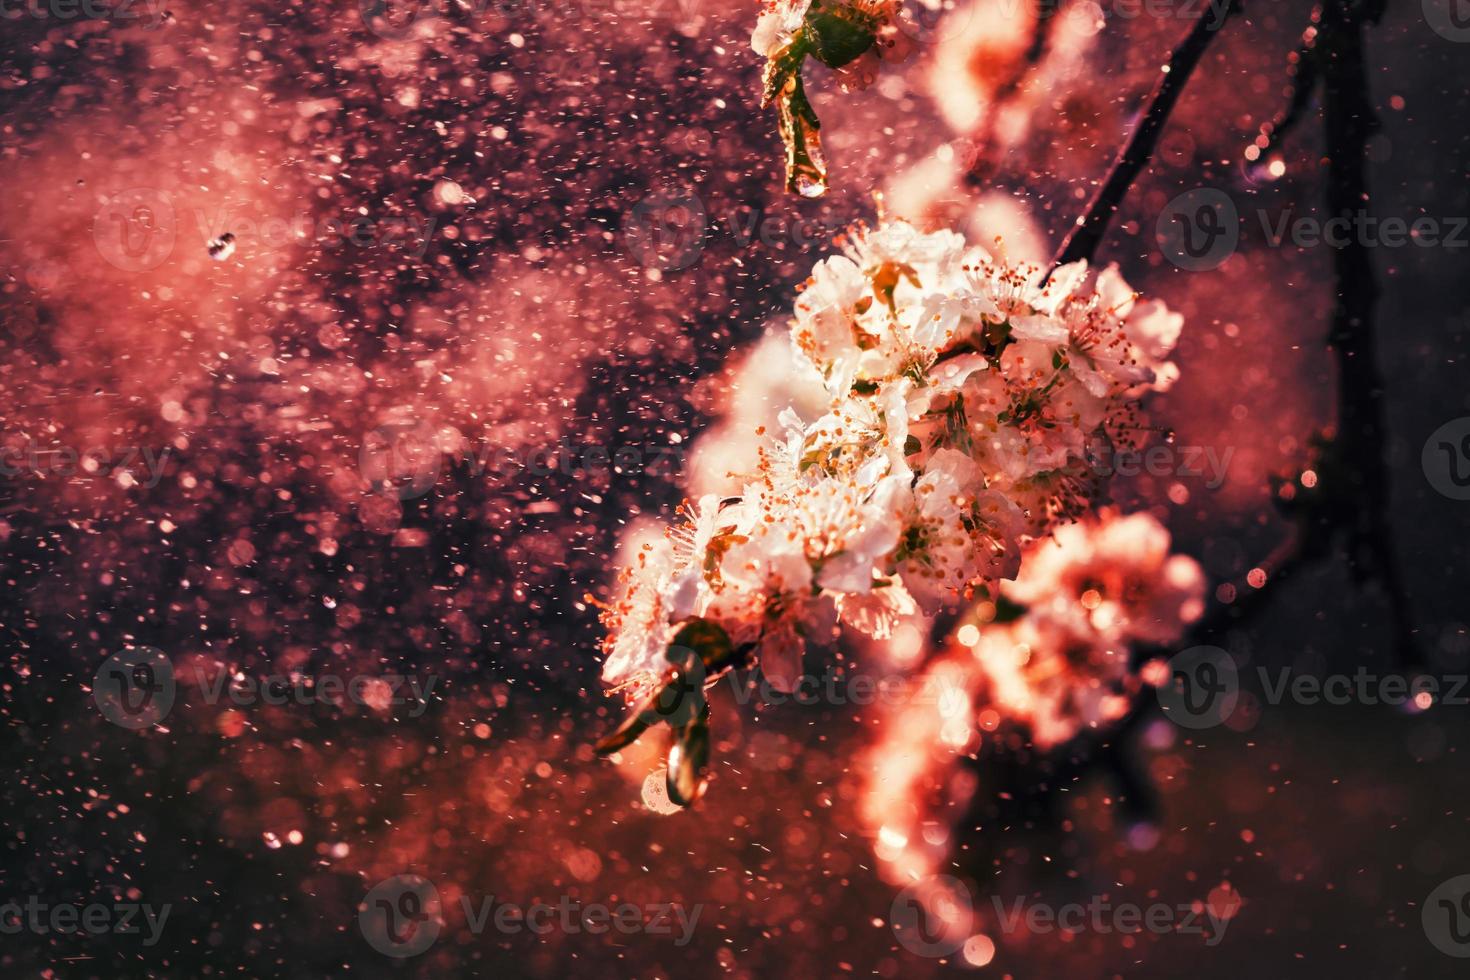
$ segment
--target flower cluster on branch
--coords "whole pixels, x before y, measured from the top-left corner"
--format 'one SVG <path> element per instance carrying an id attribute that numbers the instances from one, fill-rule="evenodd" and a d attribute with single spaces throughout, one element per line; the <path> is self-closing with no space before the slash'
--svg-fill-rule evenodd
<path id="1" fill-rule="evenodd" d="M 1019 573 L 1023 546 L 1095 506 L 1101 487 L 1092 460 L 1140 431 L 1139 398 L 1175 376 L 1168 357 L 1183 321 L 1158 302 L 1141 302 L 1112 266 L 1092 277 L 1083 261 L 1056 269 L 1012 265 L 950 232 L 923 233 L 902 221 L 847 235 L 842 251 L 819 262 L 799 295 L 791 328 L 793 355 L 807 360 L 825 383 L 828 411 L 808 422 L 789 410 L 765 443 L 739 497 L 707 496 L 685 506 L 682 523 L 638 552 L 605 610 L 604 679 L 640 700 L 666 682 L 676 637 L 703 636 L 713 650 L 697 650 L 710 675 L 740 659 L 756 661 L 773 687 L 788 690 L 800 675 L 805 644 L 830 639 L 839 624 L 881 639 L 901 616 L 991 594 L 995 583 Z"/>
<path id="2" fill-rule="evenodd" d="M 861 811 L 890 877 L 902 882 L 935 873 L 953 851 L 952 833 L 977 789 L 975 771 L 958 763 L 980 751 L 982 740 L 1015 740 L 1040 753 L 1057 752 L 1083 734 L 1105 735 L 1119 725 L 1149 686 L 1168 681 L 1161 660 L 1139 667 L 1136 651 L 1175 644 L 1203 612 L 1207 582 L 1203 569 L 1192 558 L 1172 551 L 1169 530 L 1147 511 L 1124 516 L 1107 507 L 1027 547 L 1018 579 L 1001 584 L 997 601 L 978 603 L 925 667 L 914 688 L 933 695 L 899 704 L 877 729 L 881 736 L 867 755 Z"/>

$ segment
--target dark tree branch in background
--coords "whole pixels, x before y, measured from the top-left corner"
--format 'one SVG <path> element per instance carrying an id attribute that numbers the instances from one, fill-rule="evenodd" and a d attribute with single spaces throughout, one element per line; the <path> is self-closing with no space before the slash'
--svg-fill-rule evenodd
<path id="1" fill-rule="evenodd" d="M 1336 431 L 1317 437 L 1311 486 L 1293 480 L 1290 494 L 1279 495 L 1282 510 L 1295 524 L 1295 534 L 1258 567 L 1266 574 L 1266 582 L 1235 589 L 1242 601 L 1218 606 L 1191 631 L 1196 642 L 1244 619 L 1265 598 L 1265 592 L 1305 564 L 1332 558 L 1340 538 L 1346 549 L 1349 569 L 1356 583 L 1378 582 L 1388 603 L 1396 654 L 1403 665 L 1419 663 L 1409 606 L 1388 523 L 1389 483 L 1385 458 L 1387 430 L 1383 400 L 1384 383 L 1378 360 L 1374 323 L 1379 291 L 1371 257 L 1360 235 L 1351 235 L 1348 244 L 1333 251 L 1336 294 L 1330 332 L 1326 339 L 1338 369 Z M 1347 217 L 1350 229 L 1362 226 L 1356 218 L 1368 210 L 1367 143 L 1377 128 L 1364 52 L 1364 29 L 1381 17 L 1385 0 L 1329 0 L 1315 10 L 1302 44 L 1307 60 L 1298 62 L 1293 102 L 1309 103 L 1312 91 L 1302 89 L 1303 80 L 1321 79 L 1327 167 L 1326 201 L 1329 218 Z M 1284 130 L 1261 128 L 1268 139 Z M 1277 119 L 1292 118 L 1290 109 Z"/>
<path id="2" fill-rule="evenodd" d="M 1388 524 L 1389 484 L 1386 462 L 1387 432 L 1383 395 L 1384 383 L 1378 360 L 1374 321 L 1379 291 L 1371 258 L 1361 235 L 1352 235 L 1346 248 L 1333 250 L 1338 292 L 1329 339 L 1339 369 L 1337 433 L 1329 451 L 1335 455 L 1342 486 L 1328 488 L 1335 505 L 1329 513 L 1346 533 L 1351 571 L 1359 584 L 1374 579 L 1382 585 L 1390 605 L 1399 656 L 1411 663 L 1415 658 L 1411 619 Z M 1379 127 L 1371 99 L 1364 47 L 1364 26 L 1380 20 L 1386 0 L 1333 0 L 1327 9 L 1333 14 L 1326 56 L 1322 65 L 1324 117 L 1329 160 L 1327 197 L 1330 216 L 1350 218 L 1350 228 L 1360 226 L 1353 218 L 1368 209 L 1367 144 Z"/>
<path id="3" fill-rule="evenodd" d="M 1240 0 L 1227 0 L 1223 14 L 1217 17 L 1210 13 L 1203 14 L 1186 37 L 1172 53 L 1151 95 L 1148 107 L 1125 147 L 1115 161 L 1105 181 L 1053 259 L 1053 267 L 1082 259 L 1090 259 L 1098 247 L 1111 219 L 1142 169 L 1150 160 L 1162 130 L 1176 101 L 1213 37 L 1240 8 Z"/>
<path id="4" fill-rule="evenodd" d="M 1335 302 L 1328 342 L 1338 367 L 1337 429 L 1315 437 L 1311 479 L 1302 473 L 1276 483 L 1274 496 L 1292 525 L 1290 533 L 1240 581 L 1221 585 L 1205 616 L 1193 626 L 1183 642 L 1169 649 L 1134 649 L 1138 662 L 1207 642 L 1258 613 L 1281 583 L 1307 564 L 1331 559 L 1344 539 L 1354 580 L 1380 582 L 1389 602 L 1396 648 L 1403 664 L 1417 664 L 1411 617 L 1388 527 L 1388 482 L 1384 456 L 1387 432 L 1374 329 L 1379 288 L 1366 244 L 1358 237 L 1334 253 Z M 1326 0 L 1315 12 L 1297 55 L 1289 106 L 1262 129 L 1256 160 L 1283 138 L 1310 104 L 1316 83 L 1322 85 L 1326 156 L 1326 200 L 1329 217 L 1353 217 L 1368 209 L 1367 144 L 1376 129 L 1364 49 L 1364 29 L 1379 20 L 1386 0 Z M 1085 734 L 1049 752 L 1007 750 L 1004 741 L 991 736 L 975 762 L 988 791 L 974 794 L 957 826 L 979 838 L 982 828 L 1053 828 L 1061 822 L 1060 795 L 1093 771 L 1111 780 L 1121 812 L 1129 819 L 1156 819 L 1156 793 L 1139 771 L 1129 748 L 1142 721 L 1157 710 L 1153 696 L 1139 695 L 1126 717 L 1104 734 Z M 1093 256 L 1114 211 L 1148 160 L 1168 112 L 1211 35 L 1196 29 L 1174 57 L 1146 115 L 1084 219 L 1055 258 L 1055 265 Z M 990 873 L 983 839 L 971 851 L 976 878 Z"/>
<path id="5" fill-rule="evenodd" d="M 1327 341 L 1338 367 L 1336 431 L 1314 438 L 1313 480 L 1302 474 L 1276 485 L 1276 499 L 1293 525 L 1292 532 L 1240 582 L 1221 585 L 1209 610 L 1174 650 L 1204 643 L 1257 613 L 1280 583 L 1311 562 L 1332 559 L 1339 539 L 1346 544 L 1350 570 L 1356 582 L 1378 581 L 1387 596 L 1397 654 L 1404 664 L 1418 664 L 1412 622 L 1388 523 L 1389 488 L 1385 458 L 1387 430 L 1374 326 L 1379 290 L 1367 244 L 1355 235 L 1347 246 L 1334 251 L 1335 305 Z M 1326 0 L 1314 13 L 1297 58 L 1289 106 L 1260 130 L 1267 139 L 1256 159 L 1283 137 L 1310 103 L 1316 81 L 1322 84 L 1326 155 L 1326 202 L 1330 218 L 1352 218 L 1368 210 L 1367 143 L 1377 128 L 1364 50 L 1364 30 L 1380 19 L 1386 0 Z M 1094 765 L 1113 777 L 1121 802 L 1138 815 L 1150 814 L 1150 787 L 1133 773 L 1131 758 L 1123 749 L 1140 719 L 1152 710 L 1152 697 L 1139 697 L 1126 717 L 1098 746 L 1081 738 L 1050 757 L 1056 778 L 1035 792 L 1047 797 Z M 1178 87 L 1155 118 L 1162 91 L 1082 223 L 1055 259 L 1056 264 L 1092 257 L 1110 217 L 1149 155 Z M 979 823 L 984 803 L 1006 800 L 1036 783 L 1027 768 L 1021 778 L 973 801 L 962 827 Z M 1172 650 L 1139 648 L 1134 653 L 1139 662 Z M 1192 68 L 1208 35 L 1189 38 L 1200 45 L 1189 64 Z"/>
<path id="6" fill-rule="evenodd" d="M 1216 19 L 1211 15 L 1202 16 L 1184 40 L 1173 52 L 1151 95 L 1149 104 L 1138 126 L 1116 159 L 1103 185 L 1054 258 L 1051 268 L 1080 259 L 1091 260 L 1111 220 L 1139 173 L 1151 158 L 1161 132 L 1182 90 L 1214 35 L 1240 7 L 1240 0 L 1228 0 L 1224 13 Z M 937 363 L 971 352 L 970 346 L 959 345 L 939 355 Z"/>
<path id="7" fill-rule="evenodd" d="M 1338 537 L 1345 537 L 1351 571 L 1356 582 L 1378 581 L 1388 599 L 1396 651 L 1406 665 L 1418 662 L 1409 607 L 1388 524 L 1389 483 L 1384 457 L 1387 435 L 1373 318 L 1380 292 L 1366 244 L 1355 235 L 1348 246 L 1334 251 L 1336 299 L 1328 343 L 1338 366 L 1337 431 L 1318 438 L 1312 486 L 1298 478 L 1277 488 L 1282 510 L 1295 524 L 1295 532 L 1255 566 L 1245 580 L 1216 590 L 1219 600 L 1190 633 L 1189 646 L 1237 624 L 1263 604 L 1268 592 L 1306 563 L 1331 558 Z M 1364 27 L 1380 20 L 1386 0 L 1329 0 L 1315 9 L 1293 60 L 1291 103 L 1261 130 L 1268 148 L 1285 136 L 1310 103 L 1317 81 L 1324 89 L 1323 114 L 1327 152 L 1327 201 L 1329 216 L 1352 219 L 1367 210 L 1366 146 L 1378 126 L 1369 90 L 1363 38 Z M 1175 102 L 1213 35 L 1240 6 L 1233 1 L 1214 25 L 1202 19 L 1172 54 L 1143 118 L 1096 196 L 1054 259 L 1053 266 L 1093 257 L 1110 221 L 1152 153 Z M 966 351 L 957 349 L 940 356 L 942 360 Z"/>

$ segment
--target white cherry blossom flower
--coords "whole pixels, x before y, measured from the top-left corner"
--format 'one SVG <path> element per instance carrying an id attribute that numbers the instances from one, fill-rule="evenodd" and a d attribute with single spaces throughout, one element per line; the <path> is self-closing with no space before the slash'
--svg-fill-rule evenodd
<path id="1" fill-rule="evenodd" d="M 1023 549 L 1035 554 L 1060 525 L 1094 508 L 1102 481 L 1090 464 L 1121 430 L 1137 427 L 1138 401 L 1169 367 L 1163 359 L 1179 334 L 1179 318 L 1157 303 L 1141 303 L 1113 268 L 1105 269 L 1091 286 L 1085 262 L 1046 273 L 1036 266 L 1008 266 L 949 231 L 925 233 L 902 221 L 853 230 L 841 252 L 818 263 L 794 306 L 792 354 L 806 360 L 827 389 L 826 409 L 807 417 L 787 409 L 765 433 L 737 498 L 704 497 L 690 506 L 669 540 L 644 547 L 603 616 L 609 630 L 605 679 L 637 690 L 659 671 L 669 634 L 692 619 L 714 624 L 778 686 L 796 683 L 806 642 L 830 639 L 834 620 L 874 637 L 887 636 L 900 618 L 1004 589 L 1006 580 L 1027 574 Z M 1122 598 L 1087 620 L 1101 636 L 1100 616 L 1136 625 L 1149 619 Z M 1066 626 L 1059 614 L 1044 625 L 1051 632 Z M 1069 597 L 1074 613 L 1086 603 Z"/>
<path id="2" fill-rule="evenodd" d="M 777 0 L 760 13 L 751 40 L 751 45 L 756 54 L 767 57 L 787 44 L 801 27 L 813 0 Z"/>

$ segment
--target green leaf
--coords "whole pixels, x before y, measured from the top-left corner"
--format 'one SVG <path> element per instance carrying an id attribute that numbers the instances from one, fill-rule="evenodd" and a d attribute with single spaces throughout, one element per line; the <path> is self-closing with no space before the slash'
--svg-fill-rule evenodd
<path id="1" fill-rule="evenodd" d="M 1028 607 L 1011 600 L 1002 595 L 997 595 L 994 602 L 996 613 L 992 622 L 998 624 L 1008 623 L 1017 620 L 1027 612 Z"/>
<path id="2" fill-rule="evenodd" d="M 818 9 L 814 6 L 806 16 L 804 31 L 809 40 L 812 55 L 829 68 L 838 69 L 850 63 L 868 51 L 876 42 L 874 23 L 847 9 L 836 12 Z"/>

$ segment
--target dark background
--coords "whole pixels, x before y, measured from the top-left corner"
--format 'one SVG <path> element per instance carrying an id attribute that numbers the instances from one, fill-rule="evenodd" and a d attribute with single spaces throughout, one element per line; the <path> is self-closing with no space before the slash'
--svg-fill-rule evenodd
<path id="1" fill-rule="evenodd" d="M 537 5 L 446 11 L 426 35 L 387 41 L 366 30 L 357 4 L 184 3 L 153 29 L 115 17 L 6 20 L 1 58 L 0 436 L 7 446 L 170 448 L 159 484 L 127 486 L 110 472 L 0 478 L 0 641 L 5 647 L 1 898 L 172 904 L 161 943 L 145 950 L 135 936 L 0 936 L 6 976 L 115 977 L 922 975 L 961 971 L 901 948 L 886 921 L 893 898 L 858 818 L 859 760 L 877 716 L 849 707 L 740 708 L 717 696 L 715 780 L 696 810 L 662 817 L 640 804 L 641 768 L 595 760 L 588 744 L 621 710 L 600 688 L 594 594 L 606 594 L 619 531 L 634 514 L 667 514 L 682 495 L 682 475 L 646 466 L 486 473 L 447 462 L 429 494 L 401 501 L 369 492 L 358 463 L 365 432 L 393 419 L 425 420 L 521 455 L 561 444 L 651 450 L 685 444 L 721 412 L 724 364 L 790 306 L 796 285 L 829 246 L 781 234 L 744 245 L 719 227 L 689 268 L 651 273 L 625 234 L 641 200 L 668 187 L 695 191 L 712 217 L 756 213 L 788 227 L 804 215 L 831 229 L 874 212 L 869 190 L 951 140 L 927 92 L 925 48 L 866 92 L 842 99 L 822 69 L 808 69 L 833 163 L 834 191 L 818 204 L 782 196 L 774 122 L 755 106 L 760 64 L 747 45 L 754 9 Z M 1074 787 L 1068 826 L 1048 836 L 993 833 L 1007 874 L 1047 900 L 1192 901 L 1227 879 L 1245 902 L 1218 948 L 1186 936 L 1002 937 L 985 975 L 1441 977 L 1465 972 L 1424 938 L 1418 907 L 1435 884 L 1469 870 L 1464 706 L 1412 715 L 1386 707 L 1267 707 L 1205 737 L 1158 729 L 1136 749 L 1160 799 L 1160 843 L 1145 853 L 1125 848 L 1104 779 Z M 1244 211 L 1319 208 L 1322 152 L 1315 106 L 1287 147 L 1281 180 L 1252 182 L 1239 151 L 1276 109 L 1307 5 L 1259 2 L 1227 29 L 1190 83 L 1153 165 L 1128 198 L 1099 256 L 1187 315 L 1179 384 L 1153 407 L 1181 444 L 1235 448 L 1229 482 L 1176 504 L 1147 476 L 1114 487 L 1120 502 L 1154 506 L 1215 581 L 1241 576 L 1283 533 L 1270 505 L 1269 474 L 1301 465 L 1310 433 L 1331 421 L 1336 381 L 1322 343 L 1333 298 L 1329 249 L 1271 248 L 1249 219 L 1239 253 L 1213 273 L 1184 273 L 1160 256 L 1151 230 L 1167 200 L 1199 185 L 1225 189 Z M 1466 250 L 1376 249 L 1394 531 L 1424 661 L 1439 672 L 1464 671 L 1468 504 L 1435 493 L 1419 463 L 1429 433 L 1470 410 L 1465 380 Z M 1385 127 L 1370 149 L 1374 212 L 1445 219 L 1470 214 L 1470 48 L 1430 31 L 1418 3 L 1399 3 L 1369 35 L 1374 97 Z M 1032 126 L 1048 153 L 1010 160 L 993 184 L 1024 202 L 1054 243 L 1076 217 L 1186 20 L 1145 17 L 1111 21 L 1086 72 L 1038 106 Z M 184 689 L 164 728 L 130 733 L 105 721 L 90 697 L 96 667 L 126 645 L 154 645 L 179 663 L 225 661 L 248 673 L 432 673 L 439 695 L 420 718 L 357 707 L 220 708 Z M 454 917 L 430 952 L 402 963 L 380 956 L 358 933 L 355 904 L 376 881 L 406 871 L 432 878 L 446 895 L 704 904 L 691 945 L 641 936 L 474 936 Z M 1316 672 L 1395 669 L 1382 598 L 1327 561 L 1279 586 L 1260 614 L 1219 640 L 1244 662 Z M 98 251 L 93 228 L 107 195 L 136 186 L 169 193 L 182 221 L 174 253 L 156 270 L 121 270 Z M 234 261 L 211 263 L 193 215 L 225 218 L 437 222 L 429 243 L 380 234 L 361 244 L 242 235 Z M 962 868 L 981 889 L 993 868 Z"/>

